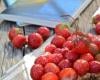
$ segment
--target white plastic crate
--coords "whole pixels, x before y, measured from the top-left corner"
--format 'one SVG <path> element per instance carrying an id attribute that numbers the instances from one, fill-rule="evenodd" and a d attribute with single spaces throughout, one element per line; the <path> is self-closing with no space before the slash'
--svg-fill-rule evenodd
<path id="1" fill-rule="evenodd" d="M 30 76 L 30 70 L 32 66 L 34 63 L 35 58 L 39 56 L 40 54 L 44 52 L 44 49 L 48 43 L 49 45 L 53 37 L 52 35 L 47 41 L 46 39 L 46 42 L 39 48 L 35 50 L 31 53 L 25 56 L 24 57 L 20 62 L 12 67 L 4 73 L 4 74 L 0 79 L 1 80 L 32 80 Z"/>

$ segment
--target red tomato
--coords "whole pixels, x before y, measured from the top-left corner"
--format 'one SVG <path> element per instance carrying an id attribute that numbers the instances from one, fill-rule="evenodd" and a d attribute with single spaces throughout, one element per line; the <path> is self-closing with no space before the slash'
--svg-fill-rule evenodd
<path id="1" fill-rule="evenodd" d="M 55 36 L 54 37 L 51 42 L 51 44 L 53 44 L 58 48 L 62 48 L 62 47 L 65 42 L 65 38 L 61 36 L 57 35 Z"/>
<path id="2" fill-rule="evenodd" d="M 29 47 L 32 47 L 30 48 L 35 49 L 39 47 L 39 45 L 40 47 L 43 42 L 42 36 L 38 33 L 31 33 L 28 37 L 28 43 Z"/>
<path id="3" fill-rule="evenodd" d="M 47 56 L 46 55 L 44 56 L 43 55 L 39 56 L 35 61 L 35 64 L 42 64 L 40 65 L 44 66 L 49 62 Z M 49 53 L 48 56 L 50 55 Z"/>
<path id="4" fill-rule="evenodd" d="M 52 72 L 56 74 L 58 74 L 60 71 L 59 67 L 55 64 L 53 63 L 48 63 L 45 65 L 45 69 L 44 67 L 46 74 L 48 72 Z"/>
<path id="5" fill-rule="evenodd" d="M 30 72 L 30 77 L 31 75 L 32 80 L 40 80 L 41 75 L 42 76 L 44 72 L 43 73 L 44 69 L 43 66 L 39 64 L 34 64 L 36 65 L 33 65 Z"/>
<path id="6" fill-rule="evenodd" d="M 95 59 L 98 61 L 100 61 L 100 54 L 96 54 Z"/>
<path id="7" fill-rule="evenodd" d="M 100 51 L 100 37 L 97 37 L 92 40 L 94 44 L 95 43 L 98 47 Z"/>
<path id="8" fill-rule="evenodd" d="M 58 35 L 60 35 L 64 37 L 66 39 L 71 35 L 70 31 L 68 29 L 68 25 L 60 24 L 58 24 L 55 29 L 55 33 Z"/>
<path id="9" fill-rule="evenodd" d="M 74 43 L 71 41 L 66 41 L 63 45 L 63 47 L 67 47 L 70 51 L 73 47 L 74 49 Z"/>
<path id="10" fill-rule="evenodd" d="M 64 54 L 70 50 L 67 48 L 56 48 L 53 54 L 59 54 L 63 55 L 63 57 L 66 55 Z"/>
<path id="11" fill-rule="evenodd" d="M 73 51 L 68 51 L 70 52 L 65 53 L 64 57 L 67 59 L 71 62 L 73 62 L 79 58 L 79 54 Z"/>
<path id="12" fill-rule="evenodd" d="M 96 24 L 96 28 L 95 29 L 96 33 L 100 35 L 100 21 L 99 24 Z"/>
<path id="13" fill-rule="evenodd" d="M 93 21 L 94 24 L 98 24 L 96 23 L 100 22 L 100 14 L 96 14 L 98 15 L 94 16 Z"/>
<path id="14" fill-rule="evenodd" d="M 49 73 L 46 73 L 43 75 L 41 80 L 59 80 L 58 76 L 55 74 L 51 72 L 47 72 Z"/>
<path id="15" fill-rule="evenodd" d="M 90 64 L 90 72 L 93 73 L 100 73 L 100 62 L 98 61 L 92 61 L 88 64 Z"/>
<path id="16" fill-rule="evenodd" d="M 21 48 L 25 45 L 26 41 L 26 37 L 25 36 L 18 34 L 20 35 L 18 35 L 15 37 L 14 38 L 12 41 L 13 46 L 16 48 Z"/>
<path id="17" fill-rule="evenodd" d="M 90 41 L 91 41 L 97 37 L 91 33 L 88 33 L 87 36 Z"/>
<path id="18" fill-rule="evenodd" d="M 90 53 L 85 53 L 87 54 L 83 54 L 81 57 L 81 59 L 83 59 L 89 62 L 94 60 L 94 58 L 92 54 Z"/>
<path id="19" fill-rule="evenodd" d="M 14 37 L 18 35 L 18 34 L 22 34 L 24 32 L 19 28 L 17 28 L 13 27 L 13 29 L 12 27 L 8 33 L 9 40 L 11 40 L 12 41 Z"/>
<path id="20" fill-rule="evenodd" d="M 74 69 L 70 68 L 65 68 L 62 70 L 61 71 L 59 74 L 60 80 L 77 80 L 78 76 Z"/>
<path id="21" fill-rule="evenodd" d="M 74 49 L 73 47 L 73 51 L 75 51 L 77 53 L 84 54 L 89 52 L 89 48 L 84 41 L 80 40 L 81 41 L 78 41 L 75 47 Z"/>
<path id="22" fill-rule="evenodd" d="M 79 39 L 79 36 L 74 34 L 72 34 L 72 35 L 68 37 L 67 41 L 73 41 L 77 39 L 78 37 Z"/>
<path id="23" fill-rule="evenodd" d="M 39 33 L 43 38 L 45 40 L 50 36 L 50 32 L 49 28 L 45 27 L 40 27 L 39 29 L 38 27 L 37 33 Z"/>
<path id="24" fill-rule="evenodd" d="M 63 59 L 65 60 L 60 61 L 58 65 L 60 68 L 61 69 L 68 68 L 72 67 L 72 63 L 67 59 Z"/>
<path id="25" fill-rule="evenodd" d="M 49 52 L 45 52 L 40 56 L 44 56 L 48 58 L 49 54 L 50 55 L 52 54 Z"/>
<path id="26" fill-rule="evenodd" d="M 99 49 L 97 45 L 93 43 L 90 43 L 89 45 L 89 49 L 90 53 L 95 54 L 97 54 L 99 51 Z"/>
<path id="27" fill-rule="evenodd" d="M 48 56 L 48 61 L 53 63 L 58 64 L 63 58 L 62 54 L 60 54 L 54 53 L 56 54 L 52 54 Z"/>
<path id="28" fill-rule="evenodd" d="M 51 44 L 50 44 L 46 46 L 45 51 L 45 52 L 49 52 L 53 53 L 55 51 L 56 47 L 55 45 Z"/>
<path id="29" fill-rule="evenodd" d="M 79 60 L 76 60 L 74 64 L 74 68 L 80 76 L 84 76 L 89 70 L 89 64 L 86 60 L 82 59 L 77 59 Z"/>

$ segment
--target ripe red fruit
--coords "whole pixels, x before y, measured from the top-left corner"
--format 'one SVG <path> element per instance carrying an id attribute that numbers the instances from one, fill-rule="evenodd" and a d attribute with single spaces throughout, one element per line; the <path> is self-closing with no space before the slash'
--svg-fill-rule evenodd
<path id="1" fill-rule="evenodd" d="M 90 43 L 89 46 L 89 52 L 93 54 L 95 54 L 99 52 L 99 49 L 97 45 L 93 43 Z"/>
<path id="2" fill-rule="evenodd" d="M 72 66 L 71 62 L 67 59 L 60 61 L 58 65 L 61 69 L 68 68 L 70 68 Z"/>
<path id="3" fill-rule="evenodd" d="M 92 40 L 94 44 L 95 43 L 98 47 L 100 51 L 100 37 L 96 37 L 96 38 Z"/>
<path id="4" fill-rule="evenodd" d="M 58 66 L 56 64 L 52 63 L 48 63 L 46 64 L 44 69 L 46 73 L 48 72 L 52 72 L 56 74 L 60 72 L 60 70 Z"/>
<path id="5" fill-rule="evenodd" d="M 65 55 L 66 60 L 67 59 L 71 62 L 73 62 L 79 58 L 79 54 L 72 51 L 67 52 Z"/>
<path id="6" fill-rule="evenodd" d="M 58 76 L 55 74 L 51 72 L 49 72 L 43 75 L 41 80 L 59 80 Z"/>
<path id="7" fill-rule="evenodd" d="M 88 47 L 84 41 L 80 40 L 81 41 L 78 41 L 75 47 L 75 48 L 72 49 L 77 53 L 84 54 L 89 52 L 89 48 Z"/>
<path id="8" fill-rule="evenodd" d="M 47 58 L 48 58 L 49 55 L 50 57 L 51 53 L 49 52 L 45 52 L 40 56 L 43 56 Z"/>
<path id="9" fill-rule="evenodd" d="M 100 61 L 100 54 L 96 54 L 95 59 L 98 61 Z"/>
<path id="10" fill-rule="evenodd" d="M 57 64 L 63 59 L 63 56 L 60 54 L 51 54 L 48 58 L 49 62 L 51 62 Z"/>
<path id="11" fill-rule="evenodd" d="M 18 35 L 18 34 L 22 34 L 23 32 L 20 28 L 16 28 L 14 27 L 10 29 L 8 33 L 9 40 L 11 40 L 12 41 L 14 37 Z"/>
<path id="12" fill-rule="evenodd" d="M 62 70 L 61 71 L 59 74 L 60 80 L 77 80 L 78 76 L 74 69 L 70 68 L 65 68 Z"/>
<path id="13" fill-rule="evenodd" d="M 89 63 L 90 67 L 90 72 L 93 73 L 100 73 L 100 62 L 98 61 L 92 61 Z"/>
<path id="14" fill-rule="evenodd" d="M 42 65 L 38 64 L 34 64 L 36 65 L 33 65 L 30 71 L 30 75 L 33 80 L 40 80 L 40 77 L 43 75 L 44 71 L 44 67 L 43 69 Z"/>
<path id="15" fill-rule="evenodd" d="M 95 29 L 96 33 L 100 35 L 100 21 L 99 24 L 96 24 L 96 28 Z"/>
<path id="16" fill-rule="evenodd" d="M 73 47 L 74 49 L 74 43 L 71 41 L 66 41 L 63 45 L 63 47 L 67 47 L 70 51 Z"/>
<path id="17" fill-rule="evenodd" d="M 54 54 L 57 53 L 58 54 L 62 54 L 64 56 L 67 51 L 68 53 L 69 49 L 67 48 L 56 48 L 54 52 Z"/>
<path id="18" fill-rule="evenodd" d="M 35 64 L 42 64 L 40 65 L 45 66 L 45 64 L 47 64 L 49 62 L 47 57 L 45 56 L 40 56 L 35 60 Z"/>
<path id="19" fill-rule="evenodd" d="M 67 41 L 73 41 L 77 39 L 78 38 L 80 38 L 78 37 L 80 36 L 73 34 L 67 38 Z"/>
<path id="20" fill-rule="evenodd" d="M 87 36 L 90 41 L 91 41 L 95 38 L 97 37 L 91 33 L 88 33 Z"/>
<path id="21" fill-rule="evenodd" d="M 74 68 L 79 75 L 82 76 L 86 74 L 89 70 L 89 64 L 86 60 L 82 59 L 77 59 L 79 60 L 75 61 L 74 66 Z"/>
<path id="22" fill-rule="evenodd" d="M 54 52 L 54 53 L 58 53 L 56 54 L 60 53 L 61 54 L 62 53 L 62 49 L 60 48 L 56 48 Z"/>
<path id="23" fill-rule="evenodd" d="M 38 48 L 43 42 L 43 40 L 40 34 L 36 33 L 31 33 L 28 37 L 28 43 L 29 47 L 31 47 L 33 49 Z"/>
<path id="24" fill-rule="evenodd" d="M 65 43 L 65 38 L 61 36 L 58 35 L 54 36 L 54 37 L 51 42 L 53 44 L 58 48 L 62 48 L 64 41 Z"/>
<path id="25" fill-rule="evenodd" d="M 22 35 L 18 34 L 20 35 L 17 35 L 17 36 L 13 38 L 12 43 L 15 48 L 21 48 L 25 45 L 26 41 L 26 37 Z"/>
<path id="26" fill-rule="evenodd" d="M 96 24 L 99 22 L 100 22 L 100 14 L 97 14 L 97 15 L 93 17 L 93 23 Z"/>
<path id="27" fill-rule="evenodd" d="M 37 33 L 39 33 L 43 38 L 45 40 L 50 36 L 50 32 L 49 28 L 45 27 L 40 27 L 39 29 L 38 27 Z"/>
<path id="28" fill-rule="evenodd" d="M 71 34 L 68 28 L 68 25 L 60 24 L 58 24 L 55 29 L 55 33 L 58 35 L 60 35 L 64 37 L 66 40 Z"/>
<path id="29" fill-rule="evenodd" d="M 94 60 L 94 58 L 92 54 L 90 53 L 85 53 L 87 54 L 83 54 L 81 57 L 81 59 L 83 59 L 89 62 Z"/>
<path id="30" fill-rule="evenodd" d="M 46 46 L 45 51 L 45 52 L 49 52 L 53 53 L 56 48 L 56 46 L 52 44 L 50 44 Z"/>

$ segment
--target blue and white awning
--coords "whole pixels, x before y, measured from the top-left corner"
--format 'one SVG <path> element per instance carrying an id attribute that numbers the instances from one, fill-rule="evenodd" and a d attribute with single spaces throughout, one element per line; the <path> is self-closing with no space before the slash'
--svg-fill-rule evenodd
<path id="1" fill-rule="evenodd" d="M 6 20 L 19 22 L 24 23 L 35 24 L 39 25 L 43 25 L 51 27 L 53 27 L 60 22 L 64 21 L 63 20 L 63 17 L 62 19 L 61 15 L 66 14 L 70 14 L 72 16 L 77 17 L 80 12 L 93 0 L 48 0 L 46 3 L 38 4 L 34 2 L 36 0 L 5 0 L 7 7 L 7 9 L 0 14 L 0 19 L 2 19 Z"/>

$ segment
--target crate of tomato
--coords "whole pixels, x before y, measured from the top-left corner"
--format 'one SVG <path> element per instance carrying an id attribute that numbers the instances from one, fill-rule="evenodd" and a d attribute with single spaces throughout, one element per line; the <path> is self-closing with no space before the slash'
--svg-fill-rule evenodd
<path id="1" fill-rule="evenodd" d="M 87 33 L 81 32 L 78 26 L 76 27 L 74 31 L 71 31 L 71 26 L 70 28 L 68 24 L 59 23 L 61 24 L 56 25 L 54 29 L 55 34 L 46 41 L 41 47 L 34 51 L 29 55 L 26 55 L 20 64 L 15 68 L 14 67 L 8 72 L 14 71 L 12 70 L 16 70 L 19 68 L 21 69 L 22 73 L 23 76 L 19 76 L 22 78 L 24 77 L 24 79 L 29 80 L 99 80 L 100 78 L 100 36 L 99 34 Z M 93 21 L 96 27 L 95 26 L 95 31 L 97 31 L 97 27 L 100 27 L 99 23 L 100 19 L 99 20 L 100 16 L 94 16 Z M 5 80 L 9 78 L 9 80 L 10 80 L 12 76 L 14 79 L 14 75 L 12 74 L 9 76 L 3 77 L 3 80 Z M 17 77 L 20 72 L 18 73 L 17 71 L 16 75 Z M 34 41 L 32 39 L 32 37 L 31 39 L 35 45 Z M 33 34 L 30 36 L 34 37 L 35 36 L 31 36 L 35 33 L 31 33 Z M 96 24 L 95 22 L 96 20 Z M 29 38 L 28 39 L 29 41 Z"/>

